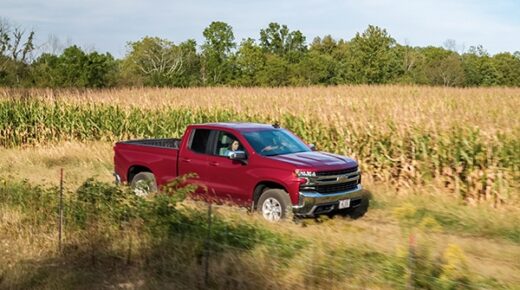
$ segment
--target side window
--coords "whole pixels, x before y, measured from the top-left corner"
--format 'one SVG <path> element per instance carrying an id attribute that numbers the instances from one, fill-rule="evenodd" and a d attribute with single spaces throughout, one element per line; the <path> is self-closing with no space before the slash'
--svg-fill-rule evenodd
<path id="1" fill-rule="evenodd" d="M 237 151 L 243 151 L 244 149 L 243 145 L 241 144 L 235 136 L 227 132 L 221 131 L 219 131 L 215 148 L 214 155 L 224 156 L 228 156 L 230 152 Z"/>
<path id="2" fill-rule="evenodd" d="M 207 151 L 211 130 L 205 129 L 195 129 L 192 138 L 189 148 L 193 151 L 198 153 L 207 154 Z"/>

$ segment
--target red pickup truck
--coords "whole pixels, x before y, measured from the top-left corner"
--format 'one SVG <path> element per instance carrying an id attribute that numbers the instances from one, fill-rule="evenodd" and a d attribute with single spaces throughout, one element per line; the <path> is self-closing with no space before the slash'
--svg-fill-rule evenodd
<path id="1" fill-rule="evenodd" d="M 313 216 L 338 212 L 349 214 L 353 217 L 361 217 L 368 209 L 368 197 L 361 185 L 361 177 L 357 162 L 347 157 L 328 153 L 315 151 L 313 146 L 305 143 L 291 132 L 276 125 L 270 125 L 250 123 L 211 123 L 188 126 L 182 139 L 157 139 L 135 140 L 116 142 L 114 149 L 115 176 L 118 183 L 125 182 L 131 185 L 137 194 L 143 195 L 156 190 L 178 176 L 190 173 L 196 173 L 188 182 L 198 185 L 195 194 L 225 200 L 260 211 L 265 219 L 275 221 L 285 218 L 290 211 L 299 216 Z"/>

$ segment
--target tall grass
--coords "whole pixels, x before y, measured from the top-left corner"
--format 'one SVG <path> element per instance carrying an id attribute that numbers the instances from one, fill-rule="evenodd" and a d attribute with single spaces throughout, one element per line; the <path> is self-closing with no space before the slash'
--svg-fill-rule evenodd
<path id="1" fill-rule="evenodd" d="M 520 88 L 453 88 L 385 85 L 386 86 L 372 86 L 360 85 L 352 86 L 284 88 L 198 88 L 176 89 L 148 88 L 127 88 L 108 90 L 42 90 L 38 89 L 22 90 L 0 88 L 0 99 L 19 98 L 36 98 L 51 102 L 58 100 L 78 104 L 92 103 L 116 105 L 127 108 L 132 107 L 151 109 L 159 109 L 172 106 L 177 107 L 199 108 L 210 111 L 216 109 L 234 110 L 248 115 L 255 114 L 277 118 L 289 113 L 305 118 L 312 118 L 328 124 L 349 124 L 362 127 L 386 125 L 387 122 L 392 122 L 396 129 L 405 129 L 411 125 L 418 125 L 434 132 L 458 125 L 479 128 L 484 134 L 493 134 L 497 132 L 512 132 L 520 127 L 520 118 L 518 111 L 520 104 Z"/>
<path id="2" fill-rule="evenodd" d="M 122 288 L 227 289 L 304 289 L 401 289 L 408 285 L 425 289 L 497 288 L 514 284 L 515 278 L 505 281 L 493 279 L 470 270 L 463 250 L 453 243 L 439 251 L 425 244 L 420 244 L 414 254 L 401 251 L 389 253 L 367 245 L 351 245 L 341 239 L 327 240 L 315 235 L 289 234 L 283 231 L 283 227 L 294 228 L 298 225 L 281 224 L 278 228 L 240 216 L 225 216 L 218 213 L 213 214 L 210 230 L 206 211 L 180 203 L 191 189 L 172 185 L 170 194 L 161 194 L 144 199 L 133 194 L 127 189 L 89 179 L 73 192 L 65 193 L 65 238 L 63 252 L 56 252 L 56 235 L 57 189 L 32 185 L 26 182 L 13 181 L 1 178 L 0 187 L 0 242 L 0 288 L 16 289 L 37 288 Z M 7 220 L 6 211 L 20 218 Z M 208 261 L 208 280 L 205 279 L 205 261 Z M 335 229 L 324 224 L 325 230 Z"/>
<path id="3" fill-rule="evenodd" d="M 30 99 L 8 99 L 0 101 L 0 145 L 7 147 L 71 140 L 87 141 L 92 140 L 113 141 L 132 138 L 151 137 L 180 137 L 188 124 L 227 121 L 247 121 L 267 123 L 277 121 L 310 143 L 316 144 L 320 150 L 329 151 L 354 157 L 359 160 L 365 176 L 375 181 L 389 182 L 398 189 L 420 185 L 434 183 L 469 201 L 490 201 L 496 206 L 503 202 L 517 199 L 520 176 L 520 131 L 496 131 L 492 133 L 458 123 L 437 131 L 432 131 L 423 124 L 398 125 L 391 120 L 383 123 L 367 123 L 365 127 L 348 122 L 326 122 L 318 118 L 286 113 L 278 116 L 241 112 L 229 109 L 214 109 L 209 111 L 198 108 L 167 106 L 153 109 L 105 104 L 94 104 L 57 101 L 46 101 Z"/>

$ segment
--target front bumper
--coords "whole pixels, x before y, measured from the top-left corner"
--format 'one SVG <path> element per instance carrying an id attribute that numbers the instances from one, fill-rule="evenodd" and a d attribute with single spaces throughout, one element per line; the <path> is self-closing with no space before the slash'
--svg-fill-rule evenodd
<path id="1" fill-rule="evenodd" d="M 299 201 L 298 205 L 294 205 L 292 206 L 294 214 L 301 216 L 310 216 L 330 212 L 337 209 L 340 200 L 351 199 L 351 208 L 360 204 L 361 199 L 368 198 L 366 192 L 359 183 L 356 188 L 352 190 L 341 192 L 327 194 L 323 194 L 311 191 L 307 192 L 299 192 Z"/>

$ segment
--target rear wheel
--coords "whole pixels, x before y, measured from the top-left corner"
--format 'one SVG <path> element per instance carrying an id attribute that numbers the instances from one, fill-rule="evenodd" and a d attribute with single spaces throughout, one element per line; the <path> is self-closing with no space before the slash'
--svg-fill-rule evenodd
<path id="1" fill-rule="evenodd" d="M 259 200 L 257 208 L 259 209 L 263 217 L 267 220 L 272 222 L 276 222 L 286 218 L 291 210 L 291 203 L 290 199 L 288 195 L 284 190 L 278 189 L 269 189 L 264 191 Z"/>
<path id="2" fill-rule="evenodd" d="M 131 183 L 131 187 L 136 195 L 144 197 L 149 195 L 151 193 L 157 192 L 157 186 L 155 176 L 150 172 L 140 172 L 134 176 Z"/>

